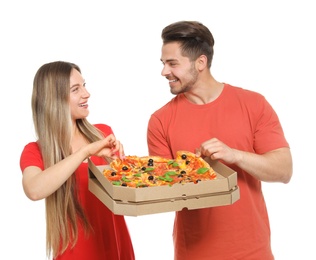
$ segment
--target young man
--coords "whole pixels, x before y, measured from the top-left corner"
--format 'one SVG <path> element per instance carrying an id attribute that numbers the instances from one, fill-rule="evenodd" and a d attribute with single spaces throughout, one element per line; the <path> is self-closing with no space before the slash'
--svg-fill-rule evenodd
<path id="1" fill-rule="evenodd" d="M 219 82 L 213 77 L 210 70 L 213 54 L 214 39 L 209 29 L 199 22 L 189 21 L 182 21 L 171 24 L 162 30 L 162 37 L 163 43 L 161 57 L 163 65 L 162 75 L 169 81 L 170 90 L 172 94 L 176 95 L 171 101 L 152 114 L 148 124 L 148 130 L 147 137 L 149 154 L 173 158 L 178 150 L 186 150 L 194 152 L 203 157 L 209 157 L 213 160 L 219 160 L 238 172 L 238 183 L 240 190 L 240 200 L 231 205 L 195 210 L 184 210 L 176 212 L 173 235 L 174 241 L 174 254 L 176 260 L 196 259 L 229 260 L 233 259 L 252 260 L 269 260 L 274 259 L 270 243 L 270 229 L 267 211 L 261 187 L 261 181 L 288 183 L 292 175 L 292 159 L 290 150 L 277 115 L 271 106 L 261 94 Z"/>

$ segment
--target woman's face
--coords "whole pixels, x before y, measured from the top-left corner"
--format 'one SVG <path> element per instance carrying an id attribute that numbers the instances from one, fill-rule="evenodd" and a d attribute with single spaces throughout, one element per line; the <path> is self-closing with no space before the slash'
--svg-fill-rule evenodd
<path id="1" fill-rule="evenodd" d="M 88 105 L 88 100 L 90 96 L 90 93 L 86 90 L 85 85 L 86 84 L 81 74 L 76 69 L 72 69 L 72 71 L 70 77 L 70 100 L 69 102 L 72 119 L 74 122 L 77 118 L 78 119 L 86 118 L 89 114 Z"/>

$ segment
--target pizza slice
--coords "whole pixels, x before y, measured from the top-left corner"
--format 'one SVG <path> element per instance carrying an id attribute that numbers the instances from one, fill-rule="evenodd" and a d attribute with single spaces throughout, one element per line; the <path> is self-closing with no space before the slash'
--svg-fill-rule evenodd
<path id="1" fill-rule="evenodd" d="M 181 169 L 189 175 L 190 175 L 190 179 L 187 181 L 199 182 L 197 181 L 215 179 L 216 177 L 216 173 L 210 165 L 201 157 L 196 156 L 194 153 L 187 151 L 181 150 L 177 152 L 176 156 L 176 160 L 179 164 Z"/>

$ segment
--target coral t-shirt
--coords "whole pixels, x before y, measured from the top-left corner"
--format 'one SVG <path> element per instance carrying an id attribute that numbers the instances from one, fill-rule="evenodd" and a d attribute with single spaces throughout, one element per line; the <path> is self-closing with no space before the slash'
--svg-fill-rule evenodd
<path id="1" fill-rule="evenodd" d="M 271 106 L 261 94 L 225 84 L 223 91 L 217 99 L 208 104 L 200 105 L 190 103 L 182 93 L 178 95 L 160 109 L 153 113 L 149 121 L 147 136 L 149 154 L 163 156 L 167 158 L 174 158 L 177 151 L 182 150 L 194 151 L 205 141 L 215 137 L 232 148 L 259 154 L 275 149 L 288 146 L 277 115 Z M 274 259 L 270 243 L 270 226 L 266 206 L 262 192 L 261 182 L 234 165 L 227 165 L 238 172 L 238 185 L 240 189 L 240 199 L 231 205 L 195 210 L 184 210 L 176 212 L 173 233 L 175 252 L 175 259 L 180 260 L 204 259 L 221 260 L 241 259 L 246 260 L 269 260 Z"/>
<path id="2" fill-rule="evenodd" d="M 79 224 L 79 232 L 78 241 L 74 248 L 68 248 L 65 253 L 55 259 L 58 260 L 101 260 L 131 260 L 135 259 L 133 248 L 128 229 L 124 217 L 125 216 L 115 215 L 93 194 L 88 189 L 88 164 L 83 162 L 75 172 L 77 180 L 80 202 L 93 229 L 93 232 L 86 237 L 81 226 Z M 36 142 L 31 142 L 25 146 L 20 159 L 20 166 L 22 171 L 29 166 L 36 166 L 42 169 L 44 168 L 41 154 L 38 146 Z M 112 133 L 112 129 L 108 126 L 103 124 L 96 125 L 104 134 L 106 136 Z M 102 165 L 107 163 L 101 158 L 92 156 L 91 159 L 96 165 Z"/>

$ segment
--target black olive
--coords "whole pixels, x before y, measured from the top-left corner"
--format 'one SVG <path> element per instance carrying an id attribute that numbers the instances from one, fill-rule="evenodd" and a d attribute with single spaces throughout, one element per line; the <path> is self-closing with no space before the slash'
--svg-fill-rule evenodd
<path id="1" fill-rule="evenodd" d="M 154 176 L 150 175 L 149 177 L 148 175 L 148 180 L 154 180 Z"/>
<path id="2" fill-rule="evenodd" d="M 179 173 L 178 178 L 183 178 L 183 176 L 184 175 L 180 174 Z"/>
<path id="3" fill-rule="evenodd" d="M 182 154 L 181 157 L 183 160 L 187 158 L 186 154 Z"/>
<path id="4" fill-rule="evenodd" d="M 126 187 L 128 185 L 125 183 L 123 183 L 120 185 Z"/>
<path id="5" fill-rule="evenodd" d="M 151 157 L 148 161 L 149 163 L 153 163 L 154 161 Z"/>
<path id="6" fill-rule="evenodd" d="M 127 166 L 123 166 L 122 169 L 124 171 L 128 170 L 128 167 Z"/>
<path id="7" fill-rule="evenodd" d="M 154 165 L 153 162 L 148 162 L 148 166 L 153 166 Z"/>
<path id="8" fill-rule="evenodd" d="M 116 174 L 116 172 L 111 172 L 111 176 L 115 176 Z"/>
<path id="9" fill-rule="evenodd" d="M 186 165 L 188 165 L 190 162 L 191 161 L 186 161 Z"/>
<path id="10" fill-rule="evenodd" d="M 179 173 L 182 174 L 186 174 L 186 171 L 183 170 Z"/>
<path id="11" fill-rule="evenodd" d="M 144 167 L 141 168 L 142 171 L 145 171 L 146 169 L 145 165 Z"/>

